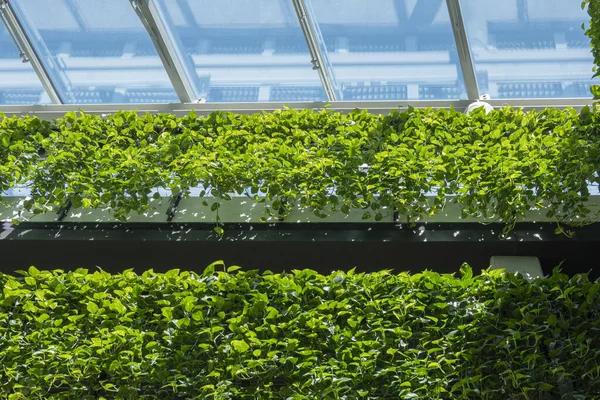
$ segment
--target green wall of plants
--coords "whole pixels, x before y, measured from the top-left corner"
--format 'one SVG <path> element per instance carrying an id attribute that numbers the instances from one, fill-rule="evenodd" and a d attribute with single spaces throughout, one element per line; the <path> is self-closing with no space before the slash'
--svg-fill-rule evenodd
<path id="1" fill-rule="evenodd" d="M 463 266 L 459 277 L 428 272 L 413 275 L 383 271 L 367 274 L 350 271 L 321 275 L 309 269 L 279 274 L 242 270 L 216 262 L 200 273 L 173 270 L 161 275 L 148 271 L 140 275 L 127 271 L 114 276 L 102 271 L 39 271 L 33 267 L 17 276 L 0 275 L 0 397 L 4 399 L 326 399 L 600 399 L 600 282 L 590 282 L 585 274 L 569 278 L 556 270 L 550 277 L 529 282 L 521 277 L 488 270 L 475 277 L 468 266 Z"/>
<path id="2" fill-rule="evenodd" d="M 384 213 L 398 211 L 404 221 L 439 213 L 450 200 L 462 206 L 464 216 L 484 217 L 507 223 L 507 229 L 527 210 L 542 209 L 558 221 L 587 222 L 597 219 L 584 204 L 589 198 L 588 184 L 597 184 L 600 159 L 599 110 L 584 108 L 581 114 L 572 109 L 525 112 L 519 109 L 502 108 L 485 115 L 482 110 L 467 116 L 455 110 L 413 109 L 392 112 L 386 116 L 357 111 L 346 114 L 331 111 L 289 110 L 249 115 L 216 112 L 208 116 L 138 115 L 134 112 L 119 112 L 105 118 L 72 112 L 55 121 L 42 121 L 36 118 L 0 116 L 0 192 L 21 183 L 30 185 L 32 197 L 25 205 L 28 210 L 39 213 L 58 209 L 70 201 L 74 207 L 110 207 L 117 217 L 124 218 L 128 212 L 148 209 L 150 190 L 160 187 L 186 193 L 191 186 L 202 185 L 216 198 L 209 206 L 214 212 L 233 194 L 244 194 L 255 202 L 273 201 L 268 213 L 285 215 L 294 207 L 309 209 L 319 216 L 338 210 L 363 209 L 366 216 L 381 218 Z M 427 201 L 428 192 L 436 193 L 435 202 Z"/>

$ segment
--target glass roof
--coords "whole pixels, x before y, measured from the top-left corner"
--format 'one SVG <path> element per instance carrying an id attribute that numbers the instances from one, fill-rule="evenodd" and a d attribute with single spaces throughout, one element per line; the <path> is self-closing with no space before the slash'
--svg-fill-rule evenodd
<path id="1" fill-rule="evenodd" d="M 34 104 L 45 104 L 50 102 L 39 79 L 36 75 L 30 64 L 22 62 L 18 49 L 15 45 L 4 24 L 0 23 L 0 104 L 5 105 Z"/>
<path id="2" fill-rule="evenodd" d="M 191 59 L 196 79 L 202 84 L 195 84 L 202 92 L 195 97 L 205 97 L 210 102 L 297 101 L 322 101 L 327 100 L 317 72 L 312 69 L 310 54 L 291 0 L 192 0 L 188 1 L 168 0 L 157 0 L 162 17 L 170 28 L 180 51 Z"/>
<path id="3" fill-rule="evenodd" d="M 501 8 L 495 0 L 462 0 L 462 8 L 476 69 L 478 73 L 480 92 L 489 94 L 494 99 L 523 98 L 560 98 L 591 97 L 589 87 L 591 83 L 593 60 L 590 50 L 590 40 L 585 34 L 581 26 L 589 22 L 589 16 L 580 6 L 581 0 L 503 0 Z"/>
<path id="4" fill-rule="evenodd" d="M 311 0 L 316 18 L 326 45 L 337 81 L 341 88 L 344 100 L 431 100 L 467 98 L 460 68 L 453 34 L 445 1 L 438 1 L 354 0 Z"/>
<path id="5" fill-rule="evenodd" d="M 162 102 L 179 102 L 150 37 L 128 1 L 120 0 L 20 0 L 11 2 L 16 15 L 25 31 L 32 40 L 35 50 L 55 84 L 64 103 L 126 103 L 149 102 L 153 99 Z"/>
<path id="6" fill-rule="evenodd" d="M 386 100 L 455 100 L 468 98 L 446 0 L 134 0 L 151 3 L 165 29 L 164 36 L 172 54 L 180 60 L 192 88 L 191 98 L 211 102 L 263 102 L 328 101 L 319 73 L 328 74 L 334 84 L 338 100 L 353 101 Z M 10 0 L 9 5 L 64 104 L 114 103 L 179 103 L 180 99 L 173 88 L 173 74 L 166 60 L 160 58 L 155 42 L 128 0 Z M 593 63 L 588 40 L 581 25 L 590 19 L 578 0 L 460 0 L 464 22 L 474 64 L 480 93 L 490 95 L 492 99 L 531 98 L 589 98 Z M 31 65 L 21 62 L 18 49 L 4 25 L 0 23 L 0 104 L 42 104 L 51 102 Z M 320 70 L 313 69 L 314 48 L 309 49 L 306 37 L 312 34 L 326 63 Z M 305 4 L 314 32 L 308 33 L 301 27 L 295 7 L 298 3 Z"/>

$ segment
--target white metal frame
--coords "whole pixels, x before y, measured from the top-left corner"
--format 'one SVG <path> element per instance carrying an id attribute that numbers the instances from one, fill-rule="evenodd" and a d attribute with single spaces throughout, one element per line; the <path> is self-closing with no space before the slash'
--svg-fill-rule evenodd
<path id="1" fill-rule="evenodd" d="M 117 104 L 51 105 L 24 106 L 18 105 L 0 106 L 0 112 L 10 115 L 26 115 L 37 116 L 43 119 L 51 119 L 63 117 L 66 112 L 77 110 L 90 114 L 104 115 L 113 113 L 123 110 L 134 110 L 140 113 L 168 113 L 183 116 L 194 110 L 198 115 L 205 115 L 216 111 L 231 112 L 246 114 L 269 112 L 288 108 L 295 109 L 328 109 L 332 111 L 347 112 L 357 109 L 365 109 L 377 114 L 386 114 L 393 110 L 405 110 L 409 107 L 420 108 L 454 108 L 462 113 L 472 102 L 468 100 L 455 100 L 423 101 L 353 101 L 331 102 L 303 102 L 223 103 L 155 104 Z M 566 99 L 485 100 L 494 107 L 511 106 L 531 110 L 540 110 L 548 107 L 559 108 L 573 107 L 579 111 L 582 107 L 594 105 L 594 99 L 569 98 Z"/>
<path id="2" fill-rule="evenodd" d="M 63 104 L 63 100 L 60 93 L 57 89 L 56 84 L 40 60 L 30 39 L 21 25 L 22 21 L 19 21 L 12 8 L 9 0 L 0 0 L 0 15 L 2 15 L 2 20 L 5 24 L 7 29 L 14 40 L 24 62 L 30 62 L 33 69 L 53 104 Z"/>
<path id="3" fill-rule="evenodd" d="M 157 6 L 153 0 L 129 0 L 132 6 L 149 34 L 177 95 L 182 103 L 192 103 L 198 100 L 197 96 L 189 68 L 185 66 L 182 52 L 178 52 L 177 45 L 172 39 L 173 37 L 169 30 L 168 26 L 163 21 Z"/>
<path id="4" fill-rule="evenodd" d="M 461 8 L 460 0 L 446 0 L 447 6 L 452 27 L 464 81 L 466 87 L 467 95 L 469 100 L 480 100 L 480 95 L 476 74 L 475 67 L 472 55 Z"/>
<path id="5" fill-rule="evenodd" d="M 292 0 L 295 8 L 298 19 L 307 43 L 310 54 L 312 58 L 313 69 L 317 70 L 326 93 L 327 97 L 330 102 L 341 100 L 341 96 L 336 87 L 335 78 L 327 52 L 322 50 L 319 43 L 323 41 L 318 25 L 315 20 L 308 3 L 304 0 Z"/>
<path id="6" fill-rule="evenodd" d="M 167 217 L 172 198 L 168 196 L 150 200 L 151 209 L 142 214 L 131 212 L 128 217 L 128 222 L 217 223 L 217 213 L 213 212 L 210 207 L 203 204 L 205 200 L 210 204 L 215 201 L 215 197 L 191 197 L 181 200 L 173 219 L 169 221 Z M 222 201 L 219 210 L 219 222 L 224 223 L 259 223 L 261 217 L 265 217 L 265 207 L 271 202 L 259 203 L 244 196 L 234 195 L 229 201 Z M 383 223 L 406 222 L 406 216 L 400 215 L 398 221 L 394 221 L 394 212 L 390 210 L 383 210 L 384 216 L 381 221 L 376 221 L 374 216 L 367 220 L 363 220 L 364 209 L 351 209 L 350 214 L 345 214 L 340 211 L 332 212 L 325 218 L 316 217 L 312 212 L 294 207 L 284 221 L 290 223 L 323 222 L 327 223 L 352 222 Z M 476 222 L 485 223 L 498 222 L 494 218 L 461 217 L 462 206 L 450 201 L 442 213 L 413 220 L 410 222 L 429 223 L 472 223 Z M 110 215 L 108 207 L 98 209 L 71 209 L 62 221 L 67 222 L 86 222 L 90 223 L 111 222 L 119 222 Z M 20 196 L 2 197 L 6 204 L 0 206 L 0 224 L 4 221 L 11 221 L 22 209 L 23 201 L 27 198 Z M 546 210 L 529 210 L 522 216 L 518 216 L 517 222 L 536 222 L 541 223 L 556 222 L 555 218 L 546 217 Z M 25 212 L 23 216 L 31 222 L 50 222 L 58 220 L 56 212 L 48 212 L 36 215 Z M 592 194 L 585 205 L 591 210 L 590 217 L 586 222 L 591 223 L 597 221 L 592 215 L 600 210 L 600 196 Z M 268 217 L 267 222 L 277 222 L 279 217 Z M 433 203 L 435 196 L 427 194 L 428 200 Z"/>

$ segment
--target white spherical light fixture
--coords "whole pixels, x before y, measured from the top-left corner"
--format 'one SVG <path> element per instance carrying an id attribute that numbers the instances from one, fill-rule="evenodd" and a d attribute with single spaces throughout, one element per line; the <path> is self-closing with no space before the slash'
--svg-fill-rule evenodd
<path id="1" fill-rule="evenodd" d="M 464 113 L 468 115 L 474 110 L 478 108 L 483 107 L 487 115 L 489 112 L 494 110 L 493 106 L 486 102 L 482 101 L 481 100 L 489 100 L 491 96 L 487 95 L 483 95 L 480 100 L 478 100 L 470 104 L 469 105 L 464 112 Z"/>

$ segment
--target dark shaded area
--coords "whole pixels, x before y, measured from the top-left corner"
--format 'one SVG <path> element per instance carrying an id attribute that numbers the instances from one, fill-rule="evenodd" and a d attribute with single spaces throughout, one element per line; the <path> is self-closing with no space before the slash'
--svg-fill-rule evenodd
<path id="1" fill-rule="evenodd" d="M 408 226 L 404 224 L 288 224 L 284 223 L 265 225 L 236 224 L 224 226 L 225 234 L 221 239 L 212 230 L 213 224 L 82 224 L 54 223 L 49 224 L 23 224 L 16 227 L 8 224 L 0 232 L 0 271 L 5 272 L 28 268 L 31 264 L 42 269 L 94 268 L 98 266 L 109 272 L 118 272 L 125 269 L 165 271 L 172 268 L 200 270 L 215 260 L 224 260 L 227 265 L 239 265 L 245 268 L 277 271 L 310 268 L 325 273 L 338 269 L 356 268 L 361 271 L 388 269 L 417 272 L 427 269 L 445 273 L 457 272 L 462 263 L 468 263 L 476 271 L 488 268 L 490 256 L 538 256 L 546 274 L 562 262 L 563 271 L 568 274 L 592 271 L 592 279 L 599 276 L 596 264 L 598 246 L 600 242 L 600 224 L 574 230 L 575 234 L 572 238 L 554 233 L 555 224 L 519 224 L 506 240 L 498 239 L 502 225 L 457 224 L 429 224 Z"/>

